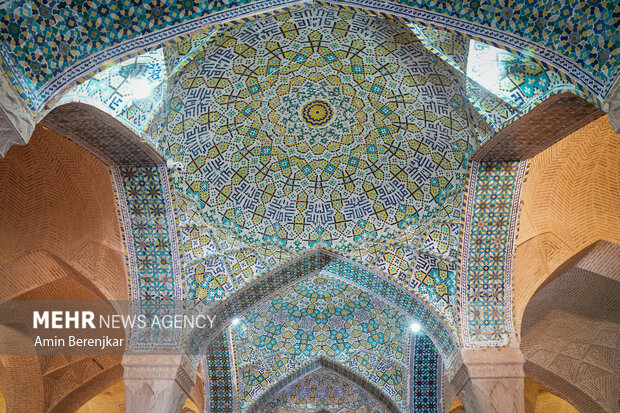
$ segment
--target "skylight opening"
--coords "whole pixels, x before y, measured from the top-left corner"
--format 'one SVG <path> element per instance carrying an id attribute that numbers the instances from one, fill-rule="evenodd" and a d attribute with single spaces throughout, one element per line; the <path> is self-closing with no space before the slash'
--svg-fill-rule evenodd
<path id="1" fill-rule="evenodd" d="M 132 97 L 136 100 L 141 100 L 146 98 L 150 96 L 153 89 L 153 85 L 148 79 L 141 77 L 137 77 L 129 80 L 129 86 L 131 90 Z"/>
<path id="2" fill-rule="evenodd" d="M 470 78 L 478 83 L 494 94 L 499 96 L 503 95 L 500 89 L 501 81 L 505 76 L 505 68 L 503 62 L 509 59 L 512 55 L 506 51 L 489 45 L 484 43 L 471 40 L 467 66 L 467 74 Z"/>
<path id="3" fill-rule="evenodd" d="M 422 327 L 421 326 L 419 323 L 414 321 L 410 325 L 410 329 L 413 333 L 417 333 L 420 332 Z"/>

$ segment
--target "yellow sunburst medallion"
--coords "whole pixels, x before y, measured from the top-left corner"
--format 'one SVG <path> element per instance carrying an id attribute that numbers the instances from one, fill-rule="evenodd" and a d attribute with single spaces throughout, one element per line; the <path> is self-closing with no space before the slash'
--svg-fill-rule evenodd
<path id="1" fill-rule="evenodd" d="M 326 101 L 317 99 L 309 102 L 304 105 L 301 112 L 301 116 L 304 122 L 313 127 L 319 127 L 327 125 L 333 119 L 333 110 L 330 104 Z"/>

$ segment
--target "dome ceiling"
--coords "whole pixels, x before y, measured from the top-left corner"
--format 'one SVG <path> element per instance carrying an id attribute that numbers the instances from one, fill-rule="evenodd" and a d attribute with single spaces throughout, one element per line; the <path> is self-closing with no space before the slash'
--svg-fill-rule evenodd
<path id="1" fill-rule="evenodd" d="M 512 56 L 505 57 L 511 100 L 504 101 L 464 75 L 469 43 L 459 34 L 413 25 L 404 25 L 362 13 L 328 7 L 308 6 L 223 28 L 213 28 L 108 69 L 70 91 L 59 103 L 83 101 L 102 107 L 146 138 L 161 154 L 181 167 L 173 170 L 174 200 L 180 228 L 185 292 L 189 298 L 224 299 L 256 277 L 314 247 L 329 247 L 401 283 L 435 308 L 454 329 L 456 325 L 456 268 L 459 246 L 464 180 L 468 156 L 485 138 L 529 109 L 533 102 L 563 84 L 541 69 Z M 152 93 L 147 99 L 135 99 L 128 85 L 137 75 L 152 80 Z M 525 104 L 517 108 L 510 106 L 517 100 Z"/>
<path id="2" fill-rule="evenodd" d="M 345 251 L 364 239 L 386 237 L 416 220 L 428 219 L 450 191 L 461 187 L 465 174 L 463 151 L 471 150 L 477 141 L 465 95 L 463 76 L 426 50 L 408 28 L 368 16 L 326 8 L 308 7 L 252 21 L 221 34 L 207 46 L 194 64 L 190 64 L 168 84 L 166 128 L 160 147 L 168 157 L 184 164 L 184 172 L 175 175 L 175 187 L 195 201 L 206 222 L 233 227 L 248 244 L 269 243 L 297 252 L 319 244 Z"/>

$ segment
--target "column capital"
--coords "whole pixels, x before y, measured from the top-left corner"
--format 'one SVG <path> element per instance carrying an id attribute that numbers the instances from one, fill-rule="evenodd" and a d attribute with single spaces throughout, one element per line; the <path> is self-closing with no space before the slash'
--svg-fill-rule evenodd
<path id="1" fill-rule="evenodd" d="M 616 87 L 616 88 L 611 94 L 609 99 L 605 106 L 604 110 L 608 113 L 608 120 L 616 133 L 620 133 L 620 82 Z"/>
<path id="2" fill-rule="evenodd" d="M 524 357 L 519 348 L 503 347 L 501 348 L 465 349 L 461 351 L 460 357 L 446 373 L 447 378 L 453 388 L 457 392 L 468 413 L 524 413 Z"/>
<path id="3" fill-rule="evenodd" d="M 189 392 L 195 383 L 197 372 L 190 359 L 185 355 L 159 355 L 127 354 L 123 356 L 122 365 L 124 368 L 124 379 L 139 379 L 174 380 L 178 382 L 185 391 Z"/>
<path id="4" fill-rule="evenodd" d="M 124 377 L 126 397 L 126 412 L 131 413 L 148 411 L 152 413 L 167 413 L 180 411 L 196 380 L 196 368 L 188 357 L 184 355 L 154 355 L 128 354 L 123 356 L 122 365 L 124 369 Z"/>

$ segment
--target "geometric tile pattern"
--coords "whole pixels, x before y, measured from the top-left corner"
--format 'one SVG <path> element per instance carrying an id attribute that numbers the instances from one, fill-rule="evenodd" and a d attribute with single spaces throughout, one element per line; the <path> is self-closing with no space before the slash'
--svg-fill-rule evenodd
<path id="1" fill-rule="evenodd" d="M 232 395 L 233 393 L 233 387 L 231 374 L 230 351 L 226 332 L 222 332 L 216 339 L 212 341 L 207 350 L 207 354 L 202 358 L 203 374 L 205 384 L 204 388 L 205 396 L 205 412 L 231 413 L 234 411 Z"/>
<path id="2" fill-rule="evenodd" d="M 512 282 L 511 273 L 521 188 L 525 176 L 527 161 L 519 162 L 472 162 L 468 186 L 463 234 L 459 291 L 460 319 L 463 345 L 467 348 L 506 345 L 514 334 L 512 311 Z"/>
<path id="3" fill-rule="evenodd" d="M 293 285 L 320 270 L 331 277 L 351 284 L 389 303 L 412 318 L 417 320 L 425 327 L 444 358 L 446 365 L 450 365 L 456 352 L 455 333 L 452 326 L 441 319 L 439 314 L 417 295 L 389 281 L 382 276 L 366 270 L 359 266 L 334 257 L 324 252 L 312 252 L 261 277 L 246 287 L 210 309 L 217 316 L 212 329 L 207 331 L 199 330 L 193 334 L 188 343 L 189 354 L 202 354 L 204 346 L 210 342 L 212 338 L 228 325 L 233 318 L 241 316 L 281 288 Z"/>
<path id="4" fill-rule="evenodd" d="M 150 137 L 144 133 L 153 117 L 163 102 L 167 76 L 162 48 L 151 52 L 142 54 L 99 72 L 84 82 L 67 91 L 57 103 L 55 107 L 71 102 L 80 102 L 95 106 L 108 113 L 131 129 L 137 134 L 145 137 L 148 141 Z M 136 88 L 132 83 L 136 78 L 146 81 L 151 89 L 149 95 L 144 98 L 136 99 L 133 94 Z M 157 143 L 150 140 L 151 146 Z"/>
<path id="5" fill-rule="evenodd" d="M 442 361 L 436 348 L 428 337 L 423 334 L 417 334 L 412 345 L 411 354 L 412 360 L 411 364 L 412 366 L 411 403 L 412 409 L 409 411 L 434 413 L 435 412 L 443 412 L 443 376 Z"/>
<path id="6" fill-rule="evenodd" d="M 303 365 L 321 356 L 337 361 L 373 383 L 394 401 L 403 410 L 407 403 L 407 392 L 410 381 L 407 367 L 411 333 L 408 329 L 407 317 L 379 300 L 372 300 L 368 294 L 348 284 L 321 275 L 303 281 L 278 294 L 245 315 L 238 326 L 233 328 L 240 406 L 242 411 L 265 390 Z"/>
<path id="7" fill-rule="evenodd" d="M 187 298 L 225 299 L 253 279 L 293 259 L 307 249 L 320 246 L 334 249 L 412 288 L 444 316 L 453 329 L 457 324 L 456 277 L 464 182 L 469 154 L 475 149 L 474 111 L 464 96 L 463 75 L 427 51 L 407 27 L 358 13 L 321 7 L 307 7 L 254 20 L 216 33 L 200 34 L 165 50 L 169 73 L 163 133 L 159 147 L 166 157 L 184 165 L 183 171 L 172 173 L 176 196 L 175 201 L 180 227 Z M 268 42 L 256 33 L 275 32 Z"/>
<path id="8" fill-rule="evenodd" d="M 466 37 L 459 33 L 441 29 L 430 26 L 418 25 L 414 23 L 407 24 L 419 40 L 433 53 L 440 57 L 452 66 L 465 73 L 467 69 L 468 52 L 470 40 Z"/>
<path id="9" fill-rule="evenodd" d="M 294 384 L 290 385 L 275 398 L 264 407 L 268 411 L 276 411 L 284 413 L 295 412 L 313 412 L 322 408 L 338 413 L 358 412 L 363 413 L 372 413 L 384 411 L 383 406 L 368 394 L 365 390 L 336 374 L 324 369 L 313 372 Z"/>
<path id="10" fill-rule="evenodd" d="M 503 126 L 513 119 L 519 116 L 519 109 L 512 106 L 499 96 L 490 92 L 474 80 L 468 77 L 467 84 L 467 98 L 476 109 L 483 119 L 486 124 L 476 123 L 481 144 L 485 142 L 494 132 L 501 130 Z"/>
<path id="11" fill-rule="evenodd" d="M 392 307 L 387 303 L 346 282 L 331 277 L 326 272 L 306 279 L 280 292 L 244 315 L 239 325 L 231 327 L 234 343 L 240 411 L 244 411 L 269 389 L 308 363 L 322 357 L 333 360 L 371 383 L 378 388 L 404 411 L 409 403 L 408 396 L 417 392 L 409 388 L 415 380 L 410 375 L 411 371 L 419 372 L 424 383 L 418 383 L 418 403 L 424 406 L 423 411 L 437 411 L 438 351 L 428 338 L 419 346 L 415 356 L 411 356 L 410 351 L 412 334 L 408 328 L 411 319 L 407 315 Z M 318 389 L 318 396 L 322 399 L 315 408 L 332 403 L 325 391 Z M 356 401 L 338 402 L 339 407 L 347 407 Z M 419 363 L 418 367 L 412 371 L 411 361 Z M 334 390 L 339 394 L 344 394 L 342 390 Z M 305 391 L 303 397 L 310 397 Z"/>
<path id="12" fill-rule="evenodd" d="M 110 59 L 118 58 L 127 52 L 147 48 L 216 21 L 228 21 L 245 14 L 276 8 L 285 1 L 212 1 L 208 2 L 182 1 L 146 3 L 140 1 L 119 3 L 109 0 L 98 3 L 96 7 L 89 2 L 67 3 L 59 0 L 36 4 L 11 2 L 0 7 L 0 55 L 13 80 L 36 110 L 59 89 Z M 488 41 L 506 43 L 516 50 L 529 48 L 559 69 L 566 68 L 599 96 L 605 95 L 617 77 L 618 71 L 618 33 L 619 7 L 615 1 L 604 0 L 596 2 L 559 0 L 533 3 L 522 0 L 488 0 L 465 5 L 445 1 L 429 2 L 418 0 L 384 1 L 357 0 L 352 2 L 356 6 L 377 8 L 427 22 L 454 27 L 472 36 L 483 36 Z"/>
<path id="13" fill-rule="evenodd" d="M 178 237 L 169 183 L 168 171 L 165 165 L 138 167 L 112 167 L 112 174 L 119 211 L 119 218 L 123 233 L 130 284 L 130 295 L 133 302 L 141 304 L 133 311 L 159 311 L 163 316 L 174 309 L 174 302 L 183 298 L 182 286 L 181 263 L 179 253 Z M 180 329 L 141 329 L 139 336 L 132 336 L 132 347 L 173 347 L 178 345 Z M 162 300 L 165 304 L 161 306 Z"/>
<path id="14" fill-rule="evenodd" d="M 499 131 L 554 95 L 562 93 L 571 93 L 600 106 L 600 101 L 590 96 L 579 87 L 571 84 L 565 76 L 544 68 L 538 63 L 527 58 L 518 56 L 503 50 L 481 42 L 472 41 L 469 53 L 467 92 L 468 98 L 471 102 L 487 121 L 494 131 Z M 481 135 L 481 144 L 485 142 L 490 134 Z"/>
<path id="15" fill-rule="evenodd" d="M 558 90 L 567 91 L 574 91 L 573 93 L 583 94 L 578 87 L 572 85 L 564 78 L 559 74 L 549 70 L 545 70 L 541 65 L 536 62 L 509 53 L 505 58 L 505 60 L 500 60 L 498 69 L 500 73 L 499 93 L 509 101 L 514 106 L 518 107 L 521 111 L 525 112 L 535 103 L 540 101 L 541 97 Z"/>
<path id="16" fill-rule="evenodd" d="M 462 194 L 458 192 L 448 195 L 433 219 L 413 224 L 397 233 L 397 240 L 388 242 L 365 242 L 348 254 L 352 258 L 380 272 L 417 292 L 426 301 L 443 315 L 452 327 L 456 327 L 456 264 L 458 256 L 458 242 L 461 224 Z M 180 217 L 181 246 L 183 256 L 185 279 L 185 293 L 188 298 L 205 298 L 209 300 L 223 300 L 254 279 L 278 266 L 286 265 L 295 257 L 280 247 L 272 245 L 262 245 L 251 247 L 241 241 L 231 229 L 221 226 L 193 225 L 181 208 L 176 208 Z M 177 207 L 182 197 L 177 196 Z M 345 269 L 337 269 L 340 274 Z"/>
<path id="17" fill-rule="evenodd" d="M 324 357 L 320 357 L 314 361 L 305 365 L 270 388 L 259 397 L 247 411 L 248 413 L 265 412 L 261 407 L 271 404 L 274 398 L 286 391 L 290 387 L 310 374 L 317 372 L 319 373 L 324 372 L 334 373 L 342 379 L 346 380 L 349 384 L 357 387 L 366 393 L 382 406 L 381 412 L 399 412 L 400 410 L 394 402 L 378 388 L 367 380 L 336 361 Z M 331 409 L 336 409 L 340 406 L 332 405 Z M 327 411 L 325 408 L 317 411 Z"/>
<path id="18" fill-rule="evenodd" d="M 470 41 L 460 34 L 410 23 L 409 26 L 424 45 L 433 53 L 463 73 L 467 73 L 466 94 L 468 100 L 476 110 L 473 114 L 475 127 L 481 146 L 492 135 L 528 112 L 551 96 L 560 93 L 573 93 L 600 105 L 600 102 L 584 93 L 579 87 L 569 83 L 565 76 L 550 70 L 546 70 L 539 64 L 529 59 L 508 52 L 502 49 L 474 40 Z"/>
<path id="19" fill-rule="evenodd" d="M 468 76 L 478 82 L 512 106 L 520 110 L 524 111 L 544 95 L 557 90 L 568 91 L 579 94 L 583 94 L 579 87 L 572 85 L 565 76 L 546 69 L 540 64 L 528 58 L 514 54 L 482 42 L 472 41 L 469 52 Z"/>
<path id="20" fill-rule="evenodd" d="M 461 224 L 462 196 L 460 191 L 447 196 L 442 206 L 435 213 L 435 218 L 413 224 L 397 233 L 395 241 L 376 241 L 363 243 L 346 255 L 380 272 L 417 292 L 419 296 L 440 312 L 452 327 L 456 327 L 456 263 L 458 256 L 458 242 Z M 223 226 L 197 225 L 203 221 L 201 215 L 191 211 L 182 196 L 177 195 L 177 213 L 180 218 L 181 245 L 184 264 L 186 298 L 201 298 L 211 300 L 222 300 L 264 273 L 274 270 L 278 266 L 287 265 L 295 257 L 283 248 L 272 245 L 247 246 L 232 230 Z M 348 270 L 338 268 L 340 274 L 354 274 Z M 195 214 L 190 218 L 187 211 Z"/>
<path id="21" fill-rule="evenodd" d="M 500 62 L 502 103 L 471 81 L 466 83 L 455 68 L 466 67 L 466 38 L 422 26 L 406 27 L 347 10 L 309 7 L 194 36 L 190 49 L 157 50 L 104 71 L 72 90 L 60 103 L 87 102 L 103 108 L 138 133 L 159 129 L 150 142 L 185 167 L 173 177 L 180 231 L 178 235 L 166 167 L 141 166 L 150 154 L 126 155 L 116 136 L 105 136 L 91 127 L 92 146 L 123 166 L 113 168 L 129 267 L 132 298 L 143 303 L 164 298 L 194 297 L 215 301 L 230 297 L 253 280 L 316 246 L 331 248 L 400 282 L 399 288 L 345 260 L 317 260 L 282 273 L 229 307 L 231 312 L 258 302 L 236 327 L 212 340 L 204 363 L 211 411 L 245 410 L 279 382 L 320 357 L 333 359 L 380 389 L 404 411 L 409 406 L 421 411 L 441 411 L 441 374 L 438 350 L 424 334 L 411 341 L 407 318 L 431 310 L 412 307 L 419 295 L 438 310 L 452 328 L 461 321 L 465 347 L 505 345 L 512 335 L 511 261 L 521 182 L 525 174 L 526 162 L 472 163 L 464 215 L 461 208 L 468 155 L 478 146 L 474 130 L 483 139 L 561 88 L 573 88 L 566 79 L 543 65 L 511 55 Z M 59 75 L 81 58 L 149 32 L 191 19 L 190 14 L 212 12 L 240 5 L 235 2 L 101 4 L 87 16 L 90 3 L 52 3 L 0 7 L 0 54 L 4 62 L 26 62 L 7 69 L 35 108 L 42 102 L 26 92 L 60 88 Z M 576 27 L 560 27 L 540 13 L 536 21 L 519 7 L 487 1 L 481 7 L 493 28 L 535 39 L 563 53 L 601 82 L 585 83 L 600 95 L 617 75 L 616 33 L 618 6 L 602 1 L 593 6 L 569 5 L 585 16 Z M 374 398 L 331 372 L 312 373 L 271 400 L 274 406 L 303 403 L 316 408 L 377 409 Z M 132 101 L 126 82 L 139 73 L 157 85 L 147 102 Z M 321 268 L 323 274 L 303 280 L 261 303 L 267 291 L 307 270 Z M 441 5 L 441 12 L 466 20 L 478 13 L 468 6 Z M 551 7 L 566 20 L 574 14 L 565 0 L 555 0 Z M 454 349 L 444 329 L 434 337 L 442 350 Z M 179 337 L 156 335 L 158 346 L 172 347 Z M 134 345 L 155 345 L 151 336 L 131 337 Z M 478 121 L 465 100 L 466 94 L 490 129 Z M 461 274 L 457 309 L 457 261 L 461 250 Z M 402 313 L 366 290 L 398 303 Z M 167 90 L 165 65 L 176 71 Z M 153 117 L 166 96 L 166 110 Z M 58 108 L 57 119 L 65 111 L 79 104 Z M 188 277 L 183 280 L 181 252 Z M 408 0 L 415 7 L 432 7 Z M 424 46 L 453 66 L 445 64 Z M 435 334 L 435 325 L 424 325 Z"/>
<path id="22" fill-rule="evenodd" d="M 182 163 L 186 168 L 174 180 L 178 192 L 182 189 L 196 201 L 206 222 L 234 227 L 248 245 L 269 243 L 297 253 L 320 244 L 344 251 L 363 239 L 383 237 L 435 209 L 449 190 L 462 186 L 466 170 L 458 158 L 464 149 L 473 146 L 474 133 L 467 107 L 462 100 L 462 75 L 427 51 L 407 27 L 357 13 L 326 8 L 310 7 L 257 19 L 222 32 L 206 46 L 199 64 L 188 65 L 176 79 L 169 80 L 167 130 L 160 146 L 166 157 Z M 310 122 L 316 112 L 326 117 Z M 275 33 L 266 41 L 260 33 Z M 303 109 L 313 107 L 312 114 Z"/>
<path id="23" fill-rule="evenodd" d="M 363 288 L 368 292 L 376 294 L 383 299 L 391 303 L 419 321 L 432 333 L 436 344 L 441 349 L 447 364 L 451 364 L 452 351 L 454 350 L 450 331 L 448 326 L 452 326 L 452 320 L 447 317 L 446 313 L 439 313 L 448 321 L 447 326 L 435 315 L 435 311 L 427 306 L 420 303 L 419 299 L 411 297 L 416 293 L 407 292 L 403 292 L 401 288 L 397 288 L 391 283 L 379 276 L 370 272 L 361 270 L 358 266 L 341 260 L 336 259 L 329 262 L 325 269 L 326 272 L 341 279 L 353 282 Z M 431 302 L 432 308 L 437 309 Z"/>

